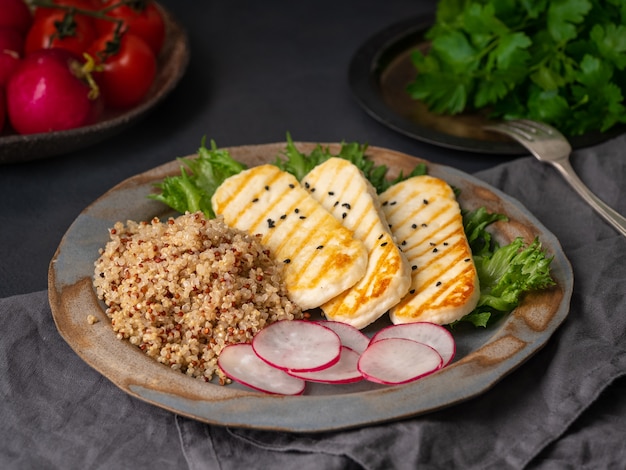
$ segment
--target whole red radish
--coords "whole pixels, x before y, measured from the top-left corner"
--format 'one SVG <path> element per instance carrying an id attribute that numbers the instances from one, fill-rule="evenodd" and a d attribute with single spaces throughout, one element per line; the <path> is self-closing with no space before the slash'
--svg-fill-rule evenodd
<path id="1" fill-rule="evenodd" d="M 17 68 L 21 60 L 17 52 L 12 51 L 8 50 L 0 50 L 0 87 L 6 86 L 10 77 L 14 72 Z"/>
<path id="2" fill-rule="evenodd" d="M 0 27 L 8 27 L 16 29 L 20 34 L 25 35 L 32 23 L 33 19 L 33 15 L 24 0 L 0 0 Z"/>
<path id="3" fill-rule="evenodd" d="M 24 59 L 10 78 L 6 89 L 8 118 L 15 131 L 21 134 L 29 134 L 72 129 L 93 123 L 97 118 L 100 107 L 94 90 L 83 77 L 82 61 L 69 51 L 62 49 L 45 49 L 33 53 Z"/>
<path id="4" fill-rule="evenodd" d="M 0 26 L 0 52 L 6 50 L 15 52 L 21 56 L 23 54 L 24 44 L 24 37 L 16 29 L 5 26 Z"/>
<path id="5" fill-rule="evenodd" d="M 6 111 L 5 92 L 4 87 L 0 87 L 0 133 L 3 129 L 5 124 L 6 118 Z"/>

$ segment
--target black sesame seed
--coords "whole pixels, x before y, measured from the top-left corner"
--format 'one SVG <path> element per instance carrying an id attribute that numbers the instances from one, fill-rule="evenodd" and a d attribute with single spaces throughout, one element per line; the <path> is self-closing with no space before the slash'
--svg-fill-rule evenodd
<path id="1" fill-rule="evenodd" d="M 328 194 L 329 196 L 333 196 L 335 193 L 333 191 L 329 191 Z"/>
<path id="2" fill-rule="evenodd" d="M 269 191 L 270 187 L 266 185 L 265 188 L 266 191 Z"/>
<path id="3" fill-rule="evenodd" d="M 258 202 L 259 200 L 259 198 L 255 198 L 251 201 L 254 203 Z"/>
<path id="4" fill-rule="evenodd" d="M 296 214 L 300 212 L 300 211 L 297 207 L 294 211 Z"/>
<path id="5" fill-rule="evenodd" d="M 285 214 L 284 214 L 280 216 L 281 221 L 282 220 L 286 219 L 287 215 Z"/>
<path id="6" fill-rule="evenodd" d="M 408 292 L 411 294 L 415 294 L 415 289 L 412 289 Z"/>
<path id="7" fill-rule="evenodd" d="M 348 203 L 344 203 L 343 202 L 342 207 L 348 208 L 346 209 L 351 209 L 351 205 Z"/>
<path id="8" fill-rule="evenodd" d="M 470 261 L 470 258 L 467 258 L 463 261 L 468 262 Z"/>
<path id="9" fill-rule="evenodd" d="M 414 270 L 418 269 L 417 268 L 417 266 L 416 265 L 412 265 L 411 269 Z"/>
<path id="10" fill-rule="evenodd" d="M 444 247 L 445 246 L 448 246 L 448 242 L 443 242 Z"/>
<path id="11" fill-rule="evenodd" d="M 306 219 L 306 216 L 302 215 L 298 217 L 300 218 L 298 219 Z"/>
<path id="12" fill-rule="evenodd" d="M 270 228 L 274 228 L 275 226 L 275 221 L 269 218 L 267 219 L 268 227 Z"/>
<path id="13" fill-rule="evenodd" d="M 316 188 L 311 188 L 310 192 L 313 192 L 311 193 L 315 192 Z"/>
<path id="14" fill-rule="evenodd" d="M 442 282 L 440 281 L 439 280 L 436 284 L 436 286 L 441 286 Z"/>
<path id="15" fill-rule="evenodd" d="M 424 199 L 423 202 L 423 204 L 427 205 L 429 202 L 427 199 Z"/>
<path id="16" fill-rule="evenodd" d="M 422 227 L 426 227 L 429 226 L 425 223 L 422 223 L 421 225 Z"/>
<path id="17" fill-rule="evenodd" d="M 307 182 L 305 182 L 305 188 L 308 189 L 310 188 L 310 184 Z"/>
<path id="18" fill-rule="evenodd" d="M 438 250 L 439 249 L 435 248 L 431 251 L 434 253 L 438 252 Z"/>
<path id="19" fill-rule="evenodd" d="M 379 237 L 378 238 L 379 240 L 383 238 L 384 236 L 385 235 L 381 233 Z"/>
<path id="20" fill-rule="evenodd" d="M 323 249 L 324 245 L 320 245 L 315 248 L 318 250 L 319 250 Z"/>
<path id="21" fill-rule="evenodd" d="M 333 206 L 334 207 L 338 206 L 339 205 L 339 201 L 336 201 Z"/>
<path id="22" fill-rule="evenodd" d="M 347 217 L 347 213 L 343 212 L 345 213 L 342 213 L 342 219 L 345 219 Z"/>
<path id="23" fill-rule="evenodd" d="M 289 186 L 292 190 L 293 189 L 295 188 L 295 185 L 290 183 Z"/>
<path id="24" fill-rule="evenodd" d="M 415 229 L 417 228 L 417 224 L 412 224 L 412 228 Z"/>
<path id="25" fill-rule="evenodd" d="M 405 240 L 401 242 L 401 245 L 404 246 L 407 244 L 407 241 Z"/>
<path id="26" fill-rule="evenodd" d="M 288 258 L 283 261 L 285 264 L 288 264 L 292 261 Z"/>
<path id="27" fill-rule="evenodd" d="M 395 201 L 393 201 L 389 204 L 393 206 L 394 204 L 395 206 L 397 202 Z"/>
<path id="28" fill-rule="evenodd" d="M 388 205 L 388 201 L 384 201 L 382 204 L 383 207 Z"/>
<path id="29" fill-rule="evenodd" d="M 387 245 L 388 243 L 389 242 L 384 242 L 379 245 L 382 247 L 383 247 Z"/>

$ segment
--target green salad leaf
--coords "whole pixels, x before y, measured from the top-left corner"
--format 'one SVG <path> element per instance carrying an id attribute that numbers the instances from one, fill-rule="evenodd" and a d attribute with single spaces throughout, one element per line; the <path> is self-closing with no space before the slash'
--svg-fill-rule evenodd
<path id="1" fill-rule="evenodd" d="M 290 135 L 287 133 L 287 145 L 283 154 L 276 159 L 275 165 L 284 171 L 291 173 L 300 181 L 316 166 L 333 157 L 343 158 L 349 161 L 359 168 L 374 187 L 379 194 L 398 182 L 411 177 L 426 174 L 427 169 L 425 163 L 417 163 L 413 170 L 406 176 L 402 172 L 393 180 L 387 179 L 388 168 L 384 165 L 376 165 L 366 154 L 368 144 L 350 143 L 342 142 L 339 153 L 332 153 L 330 149 L 319 144 L 308 154 L 298 151 Z"/>
<path id="2" fill-rule="evenodd" d="M 181 158 L 180 176 L 167 177 L 161 182 L 155 185 L 161 192 L 148 195 L 150 198 L 164 203 L 181 213 L 202 211 L 208 218 L 215 218 L 211 203 L 211 198 L 218 186 L 226 179 L 246 169 L 245 165 L 233 159 L 227 150 L 217 148 L 216 143 L 211 140 L 211 149 L 207 148 L 203 139 L 196 158 Z"/>
<path id="3" fill-rule="evenodd" d="M 412 62 L 418 73 L 407 89 L 410 96 L 425 103 L 432 112 L 439 114 L 457 114 L 465 111 L 482 110 L 492 118 L 507 119 L 527 118 L 546 122 L 558 128 L 566 135 L 579 135 L 592 131 L 606 131 L 620 123 L 626 123 L 626 4 L 621 0 L 548 0 L 529 1 L 490 0 L 439 0 L 435 23 L 425 34 L 431 45 L 427 53 L 416 49 L 412 54 Z"/>
<path id="4" fill-rule="evenodd" d="M 486 229 L 488 225 L 499 220 L 506 220 L 505 216 L 498 214 L 489 214 L 483 207 L 464 214 L 464 228 L 472 249 L 474 262 L 478 273 L 480 289 L 480 297 L 476 308 L 453 325 L 460 322 L 468 322 L 478 327 L 484 327 L 512 311 L 519 303 L 524 293 L 547 288 L 555 284 L 550 273 L 550 265 L 553 258 L 548 258 L 537 237 L 530 244 L 526 244 L 520 236 L 507 245 L 500 246 Z"/>

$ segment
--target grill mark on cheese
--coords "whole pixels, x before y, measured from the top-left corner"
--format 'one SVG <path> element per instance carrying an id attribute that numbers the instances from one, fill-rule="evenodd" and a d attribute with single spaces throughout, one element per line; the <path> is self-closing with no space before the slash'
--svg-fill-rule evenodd
<path id="1" fill-rule="evenodd" d="M 356 283 L 365 273 L 367 262 L 367 252 L 362 242 L 354 238 L 352 232 L 344 227 L 304 190 L 293 176 L 272 165 L 262 165 L 245 171 L 226 180 L 218 189 L 212 199 L 213 208 L 217 214 L 223 215 L 226 223 L 248 232 L 260 234 L 262 242 L 268 246 L 276 260 L 284 263 L 284 277 L 290 297 L 304 309 L 317 307 Z"/>
<path id="2" fill-rule="evenodd" d="M 322 309 L 328 319 L 345 322 L 359 328 L 363 328 L 381 316 L 404 296 L 410 286 L 410 269 L 405 257 L 396 245 L 381 209 L 374 189 L 358 168 L 348 161 L 337 158 L 331 158 L 314 169 L 303 179 L 311 190 L 315 187 L 315 192 L 311 194 L 347 228 L 354 231 L 355 236 L 364 242 L 369 258 L 366 274 L 362 279 L 349 289 L 322 305 Z"/>
<path id="3" fill-rule="evenodd" d="M 394 234 L 400 242 L 405 254 L 413 268 L 411 286 L 408 295 L 392 308 L 390 313 L 393 323 L 403 323 L 413 321 L 431 321 L 444 324 L 454 321 L 473 309 L 479 297 L 478 279 L 464 231 L 460 211 L 452 190 L 444 181 L 429 176 L 420 176 L 395 185 L 381 195 L 385 213 L 392 224 Z M 402 201 L 402 204 L 391 204 L 395 201 Z"/>
<path id="4" fill-rule="evenodd" d="M 250 201 L 244 209 L 252 215 L 258 214 L 258 218 L 250 223 L 250 231 L 260 233 L 262 224 L 267 224 L 268 217 L 274 219 L 267 214 L 274 214 L 276 205 L 279 203 L 281 196 L 287 192 L 285 189 L 290 190 L 288 185 L 277 184 L 280 174 L 275 173 L 265 174 L 264 185 L 250 184 L 254 174 L 250 172 L 242 183 L 246 187 L 253 187 L 257 188 L 255 195 Z M 263 211 L 255 211 L 254 207 L 263 204 L 262 198 L 268 200 L 273 200 L 272 204 Z M 278 197 L 276 195 L 278 191 L 282 191 Z M 270 190 L 264 188 L 269 186 Z"/>

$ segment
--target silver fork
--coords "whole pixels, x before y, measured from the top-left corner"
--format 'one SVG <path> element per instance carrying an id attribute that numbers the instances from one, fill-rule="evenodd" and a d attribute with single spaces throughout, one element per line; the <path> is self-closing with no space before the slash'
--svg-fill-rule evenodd
<path id="1" fill-rule="evenodd" d="M 514 139 L 529 150 L 538 160 L 550 164 L 556 168 L 570 185 L 577 191 L 579 195 L 622 235 L 626 237 L 626 218 L 610 207 L 589 190 L 576 174 L 569 161 L 569 156 L 572 150 L 571 146 L 565 137 L 558 131 L 547 124 L 529 120 L 512 120 L 484 126 L 485 129 L 504 134 Z"/>

